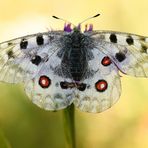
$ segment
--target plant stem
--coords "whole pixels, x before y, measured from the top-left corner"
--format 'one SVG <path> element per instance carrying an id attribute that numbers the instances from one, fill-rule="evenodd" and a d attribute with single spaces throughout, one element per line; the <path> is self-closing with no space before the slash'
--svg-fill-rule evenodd
<path id="1" fill-rule="evenodd" d="M 75 127 L 74 112 L 74 105 L 72 104 L 69 106 L 65 109 L 64 109 L 63 113 L 64 117 L 63 120 L 64 118 L 64 128 L 66 139 L 66 144 L 67 148 L 75 148 Z"/>

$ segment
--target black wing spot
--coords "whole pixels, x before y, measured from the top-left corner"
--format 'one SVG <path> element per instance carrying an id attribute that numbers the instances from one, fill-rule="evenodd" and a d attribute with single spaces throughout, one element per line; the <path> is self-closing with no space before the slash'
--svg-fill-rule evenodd
<path id="1" fill-rule="evenodd" d="M 28 45 L 28 41 L 24 39 L 23 38 L 20 44 L 20 48 L 22 49 L 26 49 Z"/>
<path id="2" fill-rule="evenodd" d="M 147 46 L 143 45 L 141 45 L 142 51 L 143 53 L 147 53 L 147 48 L 148 50 Z"/>
<path id="3" fill-rule="evenodd" d="M 13 51 L 11 50 L 10 49 L 7 53 L 9 59 L 12 58 L 14 58 Z"/>
<path id="4" fill-rule="evenodd" d="M 113 43 L 117 43 L 117 36 L 114 34 L 110 34 L 110 41 Z"/>
<path id="5" fill-rule="evenodd" d="M 34 56 L 32 60 L 31 58 L 31 62 L 36 65 L 39 65 L 41 61 L 42 60 L 40 56 L 36 55 L 35 58 Z"/>
<path id="6" fill-rule="evenodd" d="M 37 45 L 43 45 L 44 43 L 44 39 L 42 35 L 38 35 L 36 38 Z"/>
<path id="7" fill-rule="evenodd" d="M 86 89 L 86 84 L 83 83 L 78 86 L 78 90 L 83 91 Z"/>
<path id="8" fill-rule="evenodd" d="M 144 37 L 140 37 L 140 40 L 145 42 L 146 38 Z"/>
<path id="9" fill-rule="evenodd" d="M 120 52 L 118 54 L 117 52 L 115 56 L 116 58 L 119 62 L 120 62 L 124 61 L 126 57 L 124 53 Z"/>
<path id="10" fill-rule="evenodd" d="M 60 82 L 60 85 L 62 89 L 68 89 L 68 87 L 67 82 Z"/>
<path id="11" fill-rule="evenodd" d="M 129 45 L 133 45 L 134 43 L 134 41 L 132 37 L 130 35 L 126 40 L 126 41 L 128 44 Z"/>
<path id="12" fill-rule="evenodd" d="M 14 44 L 12 42 L 8 42 L 8 46 L 10 46 Z"/>

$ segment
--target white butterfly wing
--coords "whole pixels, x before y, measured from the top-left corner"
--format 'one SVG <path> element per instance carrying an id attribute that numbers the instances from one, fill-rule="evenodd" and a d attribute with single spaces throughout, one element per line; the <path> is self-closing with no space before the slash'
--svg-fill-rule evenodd
<path id="1" fill-rule="evenodd" d="M 132 76 L 141 77 L 148 77 L 148 38 L 146 37 L 136 35 L 125 33 L 116 32 L 106 31 L 95 31 L 97 32 L 93 32 L 91 36 L 95 39 L 96 45 L 97 48 L 110 57 L 117 67 L 124 73 Z"/>
<path id="2" fill-rule="evenodd" d="M 77 90 L 76 97 L 74 101 L 74 104 L 81 110 L 87 112 L 92 112 L 94 113 L 101 112 L 109 108 L 114 104 L 116 103 L 120 96 L 121 92 L 120 77 L 118 73 L 118 70 L 114 64 L 115 63 L 111 63 L 111 60 L 104 54 L 99 50 L 96 48 L 91 50 L 93 51 L 92 52 L 94 57 L 93 59 L 89 61 L 89 68 L 92 72 L 93 70 L 93 75 L 87 79 L 86 79 L 82 82 L 85 83 L 87 85 L 85 91 L 81 91 Z"/>
<path id="3" fill-rule="evenodd" d="M 52 54 L 56 50 L 55 42 L 57 42 L 59 37 L 61 36 L 61 34 L 56 32 L 48 32 L 46 33 L 41 33 L 23 37 L 12 40 L 6 42 L 0 43 L 0 81 L 11 83 L 25 82 L 26 80 L 31 79 L 36 75 L 46 61 Z"/>
<path id="4" fill-rule="evenodd" d="M 40 107 L 49 110 L 57 110 L 62 109 L 66 107 L 72 103 L 74 98 L 74 89 L 68 88 L 70 89 L 62 89 L 61 82 L 70 81 L 70 83 L 72 79 L 66 79 L 60 68 L 61 66 L 61 62 L 62 58 L 59 57 L 58 54 L 62 47 L 60 47 L 60 40 L 64 33 L 63 31 L 52 31 L 54 32 L 41 33 L 23 37 L 5 42 L 0 44 L 0 81 L 12 83 L 25 82 L 25 90 L 27 94 L 31 101 Z"/>

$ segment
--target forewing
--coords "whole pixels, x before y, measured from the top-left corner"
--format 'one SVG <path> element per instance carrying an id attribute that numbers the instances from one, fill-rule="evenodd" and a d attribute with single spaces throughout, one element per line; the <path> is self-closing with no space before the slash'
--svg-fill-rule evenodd
<path id="1" fill-rule="evenodd" d="M 97 48 L 93 48 L 95 49 L 92 49 L 93 57 L 93 59 L 88 62 L 89 70 L 92 71 L 92 76 L 87 78 L 82 82 L 85 84 L 86 84 L 86 89 L 83 91 L 77 90 L 76 97 L 74 101 L 74 104 L 81 110 L 87 112 L 92 112 L 94 113 L 101 112 L 109 108 L 119 99 L 121 91 L 120 81 L 120 77 L 118 73 L 118 70 L 114 64 L 115 63 L 112 63 L 109 57 L 108 57 L 99 50 Z"/>
<path id="2" fill-rule="evenodd" d="M 0 43 L 0 81 L 11 83 L 25 82 L 26 80 L 31 79 L 36 76 L 38 72 L 51 55 L 56 51 L 54 50 L 58 50 L 57 44 L 59 37 L 60 39 L 61 33 L 59 32 L 45 32 L 47 33 L 42 33 L 26 36 L 12 40 L 6 42 Z"/>
<path id="3" fill-rule="evenodd" d="M 143 36 L 133 35 L 134 34 L 116 32 L 106 31 L 95 31 L 97 32 L 93 32 L 90 36 L 94 39 L 96 48 L 97 48 L 110 57 L 111 59 L 120 70 L 122 72 L 129 75 L 139 77 L 148 77 L 148 38 Z"/>

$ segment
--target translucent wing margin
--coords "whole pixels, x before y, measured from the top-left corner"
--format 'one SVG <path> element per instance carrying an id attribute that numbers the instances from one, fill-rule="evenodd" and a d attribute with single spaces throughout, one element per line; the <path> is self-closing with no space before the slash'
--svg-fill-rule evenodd
<path id="1" fill-rule="evenodd" d="M 148 37 L 141 36 L 127 33 L 116 32 L 110 31 L 98 31 L 91 33 L 90 37 L 91 36 L 95 41 L 95 46 L 104 53 L 110 57 L 115 64 L 120 70 L 122 72 L 129 75 L 139 77 L 148 77 Z"/>

